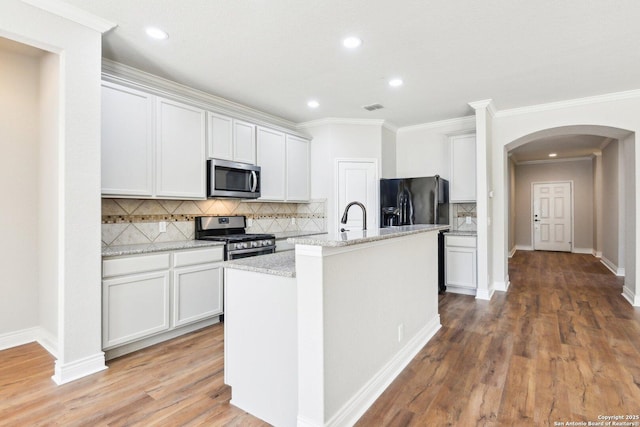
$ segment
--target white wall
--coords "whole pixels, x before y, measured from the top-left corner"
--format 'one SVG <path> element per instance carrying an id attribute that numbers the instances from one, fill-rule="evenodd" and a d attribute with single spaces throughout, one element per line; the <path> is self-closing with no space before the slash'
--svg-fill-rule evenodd
<path id="1" fill-rule="evenodd" d="M 396 167 L 397 177 L 403 178 L 407 177 L 430 176 L 439 175 L 445 179 L 450 180 L 450 150 L 448 141 L 450 136 L 475 132 L 475 116 L 400 128 L 397 133 L 396 142 L 397 148 Z"/>
<path id="2" fill-rule="evenodd" d="M 594 246 L 594 255 L 598 257 L 602 257 L 603 233 L 603 217 L 604 213 L 603 194 L 603 171 L 602 152 L 600 151 L 594 154 L 593 162 L 594 178 L 593 182 L 594 190 L 594 208 L 593 212 L 594 218 L 593 228 Z"/>
<path id="3" fill-rule="evenodd" d="M 505 166 L 494 168 L 493 183 L 495 190 L 508 188 L 507 163 L 507 152 L 512 149 L 529 141 L 546 136 L 574 134 L 591 134 L 617 139 L 629 138 L 625 161 L 637 165 L 640 160 L 640 150 L 634 150 L 636 132 L 640 131 L 640 93 L 630 92 L 532 107 L 497 112 L 493 120 L 493 136 L 489 147 L 494 164 Z M 635 253 L 640 241 L 639 229 L 635 226 L 636 217 L 635 213 L 640 211 L 639 200 L 634 192 L 640 183 L 640 175 L 637 168 L 625 167 L 625 198 L 628 202 L 625 211 L 625 248 L 625 268 L 629 269 L 631 263 L 635 277 L 625 276 L 624 296 L 635 305 L 640 305 L 640 297 L 637 293 L 635 286 L 639 260 Z M 492 201 L 495 226 L 491 234 L 495 255 L 493 265 L 494 277 L 504 277 L 507 273 L 507 221 L 508 209 L 503 191 L 497 191 Z"/>
<path id="4" fill-rule="evenodd" d="M 573 246 L 576 252 L 592 252 L 593 246 L 593 226 L 594 222 L 593 213 L 593 164 L 591 159 L 586 158 L 581 160 L 569 161 L 552 161 L 543 163 L 521 164 L 515 167 L 516 192 L 515 197 L 516 221 L 516 239 L 515 243 L 517 247 L 532 248 L 532 229 L 531 184 L 535 182 L 556 181 L 572 181 L 572 188 L 574 200 L 573 211 L 573 228 L 574 232 Z"/>
<path id="5" fill-rule="evenodd" d="M 515 250 L 516 242 L 516 188 L 517 184 L 516 177 L 515 163 L 511 158 L 508 162 L 509 174 L 509 194 L 508 203 L 509 209 L 508 220 L 509 218 L 508 244 L 507 248 L 509 249 L 510 255 Z"/>
<path id="6" fill-rule="evenodd" d="M 624 230 L 619 231 L 620 239 L 624 238 L 625 267 L 625 274 L 623 294 L 630 302 L 636 306 L 640 306 L 640 293 L 638 287 L 638 275 L 640 271 L 638 264 L 640 256 L 640 252 L 638 252 L 638 238 L 634 239 L 633 236 L 638 236 L 639 229 L 637 224 L 638 208 L 640 200 L 637 193 L 640 189 L 640 180 L 638 176 L 640 172 L 640 150 L 637 146 L 638 142 L 637 133 L 634 135 L 628 135 L 621 140 L 623 148 L 622 156 L 624 171 L 624 195 L 625 199 L 624 226 Z"/>
<path id="7" fill-rule="evenodd" d="M 382 164 L 383 140 L 383 123 L 378 120 L 328 120 L 301 124 L 299 128 L 308 133 L 313 139 L 311 143 L 311 199 L 327 199 L 327 230 L 335 230 L 339 221 L 336 204 L 337 202 L 336 159 L 341 158 L 366 159 L 375 159 L 378 163 L 379 170 Z M 392 137 L 385 135 L 385 152 L 393 144 Z"/>
<path id="8" fill-rule="evenodd" d="M 0 128 L 0 191 L 2 197 L 0 216 L 3 243 L 0 247 L 0 269 L 2 276 L 0 283 L 0 336 L 38 326 L 38 252 L 38 168 L 34 160 L 38 156 L 39 120 L 38 116 L 40 60 L 36 52 L 26 53 L 3 49 L 0 45 L 0 116 L 2 124 Z"/>
<path id="9" fill-rule="evenodd" d="M 383 126 L 381 133 L 381 178 L 397 178 L 397 162 L 396 158 L 397 144 L 397 132 L 388 128 Z"/>
<path id="10" fill-rule="evenodd" d="M 79 12 L 73 14 L 74 22 L 39 8 L 53 6 L 56 2 L 45 2 L 38 8 L 17 0 L 4 0 L 0 6 L 0 36 L 23 42 L 60 55 L 58 88 L 60 88 L 57 132 L 50 125 L 52 133 L 42 139 L 57 142 L 57 157 L 50 160 L 57 163 L 57 188 L 53 192 L 57 201 L 57 239 L 54 252 L 41 253 L 54 261 L 57 274 L 55 281 L 58 299 L 57 325 L 58 329 L 58 351 L 53 380 L 64 383 L 105 368 L 104 355 L 101 350 L 101 260 L 100 227 L 100 93 L 101 67 L 101 33 L 114 26 L 99 18 Z"/>

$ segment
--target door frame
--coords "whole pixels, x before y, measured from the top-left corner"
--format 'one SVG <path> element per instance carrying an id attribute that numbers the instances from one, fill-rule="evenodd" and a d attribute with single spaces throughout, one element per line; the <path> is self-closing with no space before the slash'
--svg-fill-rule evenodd
<path id="1" fill-rule="evenodd" d="M 534 252 L 535 250 L 535 232 L 534 211 L 534 185 L 545 184 L 561 184 L 568 183 L 570 190 L 570 222 L 571 220 L 570 229 L 571 237 L 570 253 L 573 253 L 575 245 L 574 238 L 574 225 L 575 221 L 574 216 L 574 184 L 573 180 L 555 180 L 551 181 L 539 181 L 531 182 L 530 193 L 531 193 L 530 206 L 530 214 L 529 219 L 531 226 L 531 247 Z"/>
<path id="2" fill-rule="evenodd" d="M 379 208 L 380 200 L 379 202 L 380 193 L 379 189 L 380 173 L 378 158 L 336 158 L 334 166 L 334 192 L 335 190 L 334 197 L 335 202 L 334 204 L 335 218 L 340 219 L 343 213 L 340 209 L 339 202 L 340 187 L 339 180 L 339 168 L 341 163 L 368 163 L 374 165 L 375 175 L 375 180 L 378 184 L 378 188 L 375 193 L 374 204 L 375 212 L 367 212 L 368 217 L 374 219 L 374 224 L 376 228 L 379 228 Z M 336 231 L 340 228 L 338 224 L 336 224 Z M 369 216 L 373 214 L 376 216 Z"/>

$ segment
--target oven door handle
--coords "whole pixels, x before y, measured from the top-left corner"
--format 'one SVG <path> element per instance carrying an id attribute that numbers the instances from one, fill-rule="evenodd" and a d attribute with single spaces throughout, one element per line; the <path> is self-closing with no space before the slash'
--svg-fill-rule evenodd
<path id="1" fill-rule="evenodd" d="M 251 191 L 252 193 L 255 192 L 258 184 L 258 180 L 256 171 L 251 171 Z"/>

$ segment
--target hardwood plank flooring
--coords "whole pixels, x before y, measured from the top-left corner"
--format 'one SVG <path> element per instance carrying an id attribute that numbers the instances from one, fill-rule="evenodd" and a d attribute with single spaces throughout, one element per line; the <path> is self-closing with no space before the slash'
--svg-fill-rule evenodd
<path id="1" fill-rule="evenodd" d="M 449 294 L 440 297 L 441 329 L 359 421 L 358 426 L 392 425 L 397 426 L 552 426 L 557 422 L 596 422 L 598 415 L 625 414 L 640 414 L 640 310 L 631 306 L 621 295 L 623 280 L 613 275 L 595 258 L 589 255 L 545 252 L 517 252 L 509 264 L 511 287 L 507 293 L 496 293 L 491 302 L 475 301 L 473 297 Z"/>
<path id="2" fill-rule="evenodd" d="M 518 252 L 510 262 L 511 289 L 506 293 L 496 293 L 490 303 L 462 295 L 444 294 L 439 300 L 442 328 L 359 421 L 357 426 L 545 426 L 568 421 L 597 421 L 597 415 L 640 413 L 640 310 L 632 307 L 621 296 L 622 282 L 590 255 L 538 252 Z M 264 426 L 269 425 L 230 404 L 230 388 L 223 383 L 223 325 L 219 324 L 108 362 L 109 370 L 57 387 L 50 378 L 53 373 L 53 358 L 36 343 L 0 351 L 0 426 Z"/>

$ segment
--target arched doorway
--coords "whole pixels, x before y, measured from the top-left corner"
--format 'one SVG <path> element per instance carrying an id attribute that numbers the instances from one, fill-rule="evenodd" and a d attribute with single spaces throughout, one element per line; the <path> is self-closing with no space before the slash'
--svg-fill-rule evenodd
<path id="1" fill-rule="evenodd" d="M 625 265 L 633 265 L 635 258 L 635 187 L 634 183 L 635 177 L 635 135 L 627 130 L 608 126 L 578 125 L 550 128 L 530 133 L 504 145 L 505 161 L 506 225 L 506 247 L 511 255 L 515 249 L 534 249 L 533 241 L 535 228 L 532 205 L 534 197 L 528 191 L 532 179 L 554 181 L 563 179 L 576 184 L 576 199 L 573 208 L 575 219 L 572 230 L 572 252 L 589 253 L 601 258 L 604 264 L 617 275 L 625 276 Z M 630 277 L 631 288 L 626 286 L 623 295 L 634 305 L 635 277 Z M 559 160 L 549 161 L 548 154 L 555 154 Z"/>

